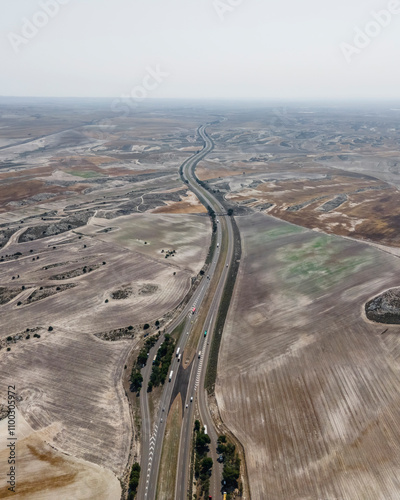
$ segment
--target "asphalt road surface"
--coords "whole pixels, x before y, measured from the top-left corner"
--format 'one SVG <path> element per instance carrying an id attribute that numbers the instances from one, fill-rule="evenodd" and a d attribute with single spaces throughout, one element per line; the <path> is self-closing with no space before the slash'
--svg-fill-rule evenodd
<path id="1" fill-rule="evenodd" d="M 194 304 L 199 310 L 214 276 L 220 254 L 223 231 L 228 235 L 228 252 L 222 273 L 219 279 L 212 303 L 203 326 L 203 331 L 208 330 L 207 338 L 202 335 L 197 351 L 201 351 L 201 356 L 196 355 L 191 364 L 186 370 L 179 370 L 180 364 L 177 357 L 173 358 L 170 369 L 173 373 L 170 382 L 166 381 L 161 399 L 159 413 L 151 423 L 147 393 L 146 391 L 152 368 L 152 360 L 164 338 L 162 335 L 150 352 L 149 361 L 142 372 L 143 384 L 140 396 L 142 423 L 141 429 L 142 449 L 141 474 L 138 495 L 139 499 L 154 500 L 156 496 L 157 484 L 166 420 L 173 395 L 180 390 L 183 400 L 183 417 L 177 470 L 175 500 L 187 500 L 189 469 L 195 406 L 197 404 L 203 424 L 207 426 L 207 432 L 211 437 L 210 452 L 214 463 L 210 486 L 210 495 L 215 499 L 222 498 L 221 489 L 222 466 L 217 462 L 216 445 L 217 435 L 206 402 L 206 396 L 204 388 L 204 380 L 211 343 L 211 336 L 233 253 L 233 228 L 229 217 L 217 215 L 217 241 L 220 246 L 216 248 L 208 273 L 209 279 L 205 276 L 192 298 L 179 316 L 168 329 L 168 333 L 172 332 L 181 322 L 185 321 L 183 333 L 176 347 L 183 353 L 195 316 L 191 314 Z M 190 187 L 204 204 L 209 206 L 218 214 L 224 213 L 224 209 L 217 199 L 197 183 L 194 174 L 194 170 L 198 162 L 202 159 L 215 147 L 206 130 L 206 126 L 202 125 L 198 131 L 204 142 L 204 148 L 182 164 L 183 177 L 188 180 Z"/>

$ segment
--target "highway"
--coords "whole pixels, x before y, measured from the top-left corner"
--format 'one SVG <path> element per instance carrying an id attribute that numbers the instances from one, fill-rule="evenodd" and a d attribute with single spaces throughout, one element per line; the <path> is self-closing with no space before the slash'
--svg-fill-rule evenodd
<path id="1" fill-rule="evenodd" d="M 204 276 L 194 295 L 178 317 L 168 328 L 168 333 L 172 332 L 181 322 L 185 321 L 183 333 L 176 347 L 183 352 L 189 336 L 193 320 L 198 314 L 192 315 L 191 311 L 194 304 L 199 311 L 213 279 L 218 279 L 215 293 L 202 330 L 208 330 L 208 337 L 201 336 L 197 352 L 201 351 L 201 356 L 196 355 L 187 369 L 190 373 L 187 389 L 183 395 L 183 417 L 177 470 L 175 500 L 187 500 L 190 455 L 195 408 L 196 406 L 211 439 L 210 452 L 214 462 L 209 494 L 215 499 L 220 499 L 222 466 L 216 461 L 217 455 L 215 450 L 217 437 L 207 405 L 204 387 L 204 380 L 211 343 L 211 336 L 233 253 L 233 228 L 229 217 L 217 215 L 217 241 L 218 245 L 207 273 L 210 279 Z M 138 495 L 140 499 L 152 500 L 156 498 L 157 483 L 165 426 L 174 388 L 182 371 L 179 360 L 174 356 L 171 365 L 173 375 L 170 382 L 166 381 L 161 399 L 159 412 L 153 423 L 151 422 L 146 388 L 151 374 L 151 361 L 165 337 L 161 336 L 150 353 L 146 368 L 142 370 L 143 384 L 140 396 L 141 415 L 142 419 L 141 434 L 142 457 L 141 464 L 141 474 Z M 181 167 L 183 176 L 204 205 L 208 205 L 218 214 L 224 214 L 224 208 L 212 195 L 198 184 L 194 175 L 195 166 L 213 149 L 214 145 L 204 125 L 197 130 L 204 142 L 203 149 L 184 162 Z M 228 241 L 226 258 L 221 275 L 214 277 L 218 262 L 223 241 Z M 223 239 L 223 234 L 228 236 Z"/>

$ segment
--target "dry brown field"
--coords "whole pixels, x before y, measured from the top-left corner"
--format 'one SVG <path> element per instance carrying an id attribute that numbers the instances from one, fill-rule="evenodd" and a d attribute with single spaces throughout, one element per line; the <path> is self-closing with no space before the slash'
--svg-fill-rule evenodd
<path id="1" fill-rule="evenodd" d="M 366 319 L 363 311 L 365 302 L 383 290 L 398 284 L 400 265 L 398 258 L 364 244 L 333 236 L 322 235 L 260 214 L 237 218 L 242 237 L 243 257 L 220 352 L 216 394 L 222 418 L 244 446 L 252 498 L 270 498 L 276 500 L 319 500 L 323 499 L 370 500 L 398 499 L 400 494 L 399 471 L 400 327 L 373 324 Z"/>
<path id="2" fill-rule="evenodd" d="M 79 103 L 62 105 L 56 112 L 51 106 L 21 105 L 8 110 L 6 104 L 0 114 L 2 133 L 0 149 L 0 408 L 2 419 L 0 423 L 0 498 L 6 498 L 6 463 L 4 406 L 8 384 L 15 385 L 17 394 L 18 477 L 16 498 L 26 500 L 80 499 L 119 500 L 121 495 L 120 483 L 133 459 L 140 460 L 137 429 L 122 382 L 143 336 L 143 324 L 149 322 L 155 331 L 154 322 L 173 310 L 185 296 L 205 260 L 210 232 L 210 223 L 201 204 L 179 180 L 178 166 L 200 146 L 196 137 L 197 119 L 178 112 L 153 115 L 153 109 L 137 112 L 128 118 L 112 116 L 109 107 Z M 125 329 L 129 336 L 116 341 L 101 340 L 117 329 Z"/>

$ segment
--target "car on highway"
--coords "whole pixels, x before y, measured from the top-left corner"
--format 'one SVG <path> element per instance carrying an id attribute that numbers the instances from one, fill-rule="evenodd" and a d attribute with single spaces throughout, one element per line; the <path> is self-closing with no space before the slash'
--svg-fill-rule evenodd
<path id="1" fill-rule="evenodd" d="M 193 395 L 190 399 L 190 402 L 194 401 L 193 400 Z"/>
<path id="2" fill-rule="evenodd" d="M 188 408 L 188 404 L 186 404 L 186 408 Z"/>

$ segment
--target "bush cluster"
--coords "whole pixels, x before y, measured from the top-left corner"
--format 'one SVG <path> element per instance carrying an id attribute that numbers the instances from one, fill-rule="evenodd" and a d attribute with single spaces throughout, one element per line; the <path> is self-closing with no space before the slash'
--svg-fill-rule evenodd
<path id="1" fill-rule="evenodd" d="M 223 479 L 226 483 L 226 488 L 232 491 L 238 487 L 238 480 L 240 476 L 240 467 L 241 461 L 238 455 L 235 450 L 235 445 L 227 441 L 226 436 L 220 435 L 218 441 L 217 452 L 223 455 L 223 461 L 224 465 L 223 470 Z"/>
<path id="2" fill-rule="evenodd" d="M 201 484 L 201 491 L 207 499 L 209 493 L 211 470 L 212 470 L 213 462 L 212 458 L 206 456 L 209 449 L 209 445 L 211 442 L 209 435 L 204 433 L 204 427 L 200 429 L 200 422 L 196 419 L 194 428 L 195 434 L 195 466 L 194 471 L 197 482 Z"/>
<path id="3" fill-rule="evenodd" d="M 146 339 L 144 346 L 139 353 L 135 364 L 133 365 L 130 380 L 131 384 L 130 389 L 133 392 L 139 392 L 142 386 L 143 378 L 140 371 L 147 363 L 148 357 L 149 352 L 154 345 L 157 341 L 159 335 L 157 335 Z"/>
<path id="4" fill-rule="evenodd" d="M 128 500 L 134 500 L 135 497 L 137 492 L 137 488 L 139 483 L 141 467 L 140 467 L 139 463 L 135 462 L 132 467 L 130 477 L 129 483 L 129 487 Z"/>
<path id="5" fill-rule="evenodd" d="M 155 362 L 154 363 L 148 386 L 148 392 L 150 392 L 152 388 L 164 384 L 167 377 L 173 355 L 174 355 L 175 345 L 175 341 L 169 334 L 165 334 L 165 339 L 158 350 Z"/>

